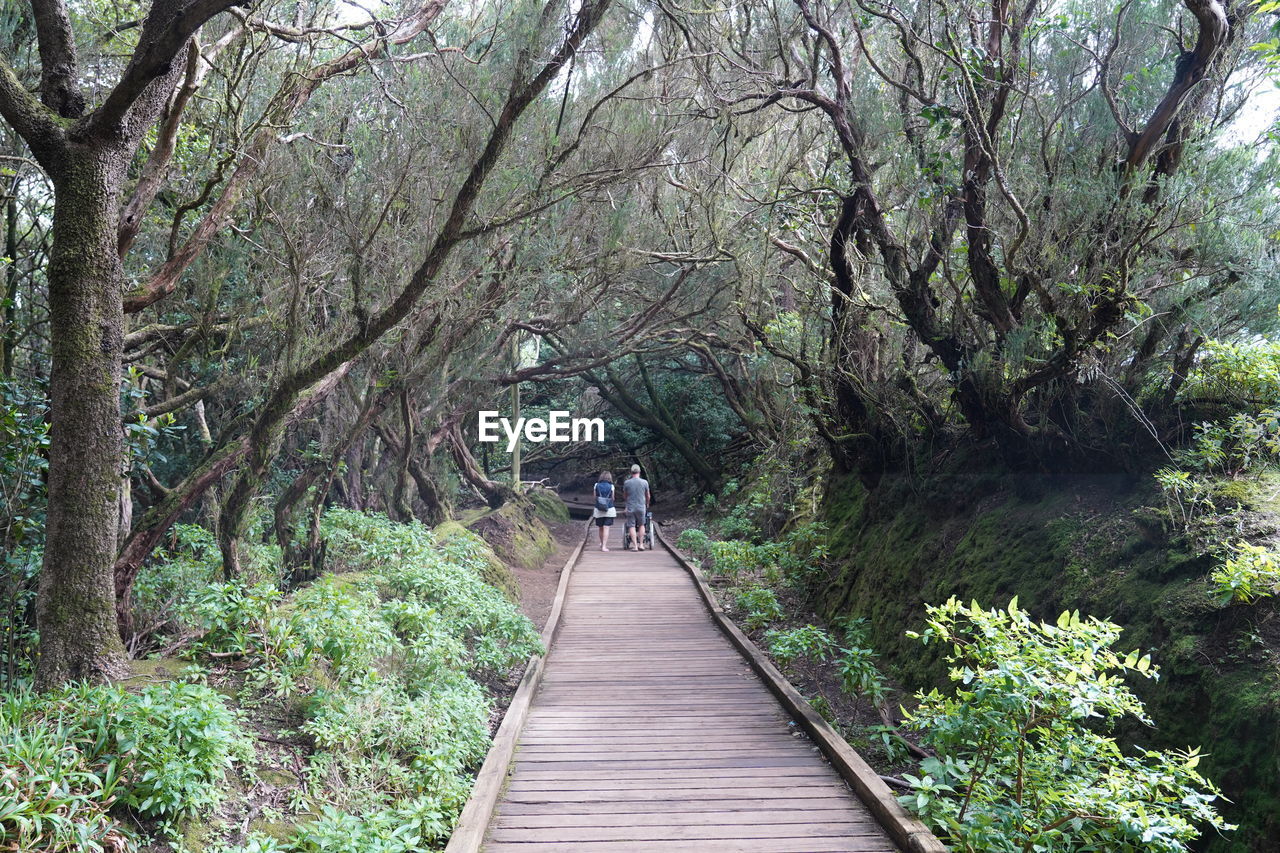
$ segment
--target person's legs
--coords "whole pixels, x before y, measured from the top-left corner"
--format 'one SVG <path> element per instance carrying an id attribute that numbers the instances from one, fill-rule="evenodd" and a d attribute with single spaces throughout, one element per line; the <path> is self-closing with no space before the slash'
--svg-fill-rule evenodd
<path id="1" fill-rule="evenodd" d="M 641 551 L 645 548 L 645 536 L 646 526 L 642 521 L 637 527 L 638 531 L 639 544 L 638 546 Z"/>
<path id="2" fill-rule="evenodd" d="M 599 518 L 596 522 L 599 534 L 600 548 L 601 551 L 608 551 L 607 543 L 608 529 L 604 518 Z"/>

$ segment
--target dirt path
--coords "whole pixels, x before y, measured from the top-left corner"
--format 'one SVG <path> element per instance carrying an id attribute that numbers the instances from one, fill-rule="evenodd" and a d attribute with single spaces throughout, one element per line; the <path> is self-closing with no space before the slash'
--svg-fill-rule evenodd
<path id="1" fill-rule="evenodd" d="M 584 521 L 565 522 L 544 522 L 557 541 L 557 548 L 541 567 L 534 569 L 527 569 L 516 566 L 511 568 L 520 584 L 520 608 L 540 631 L 548 618 L 559 580 L 560 572 L 572 551 L 584 537 Z"/>

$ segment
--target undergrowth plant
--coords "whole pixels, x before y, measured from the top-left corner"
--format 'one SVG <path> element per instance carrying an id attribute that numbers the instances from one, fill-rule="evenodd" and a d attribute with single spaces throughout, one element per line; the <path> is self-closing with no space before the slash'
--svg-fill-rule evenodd
<path id="1" fill-rule="evenodd" d="M 1231 545 L 1231 556 L 1210 574 L 1210 578 L 1218 604 L 1227 604 L 1235 602 L 1252 603 L 1260 598 L 1280 594 L 1280 554 L 1266 547 L 1239 541 Z"/>
<path id="2" fill-rule="evenodd" d="M 118 686 L 79 686 L 38 696 L 26 690 L 5 694 L 0 705 L 0 843 L 4 849 L 28 851 L 129 851 L 137 848 L 137 836 L 118 820 L 118 809 L 125 806 L 138 817 L 159 819 L 161 829 L 170 829 L 177 818 L 217 804 L 223 796 L 225 774 L 234 765 L 252 758 L 252 742 L 218 693 L 202 685 L 169 683 L 131 693 Z"/>
<path id="3" fill-rule="evenodd" d="M 765 633 L 764 641 L 771 656 L 778 661 L 784 670 L 791 669 L 795 663 L 803 659 L 813 662 L 819 662 L 829 657 L 836 647 L 834 640 L 828 632 L 821 628 L 810 624 L 795 628 L 772 630 Z"/>
<path id="4" fill-rule="evenodd" d="M 906 721 L 938 755 L 922 763 L 922 776 L 903 775 L 914 790 L 901 801 L 949 837 L 954 849 L 976 853 L 1013 853 L 1036 850 L 1183 852 L 1204 826 L 1229 830 L 1215 809 L 1218 789 L 1196 772 L 1199 751 L 1124 750 L 1107 732 L 1126 717 L 1150 724 L 1143 705 L 1125 684 L 1125 676 L 1158 677 L 1149 655 L 1114 651 L 1121 629 L 1113 623 L 1064 612 L 1055 623 L 1036 622 L 1012 600 L 1007 608 L 986 610 L 975 603 L 966 606 L 953 598 L 941 606 L 929 606 L 927 628 L 908 635 L 946 648 L 954 691 L 918 693 L 918 705 Z"/>
<path id="5" fill-rule="evenodd" d="M 300 728 L 314 739 L 316 749 L 304 771 L 305 789 L 294 798 L 296 808 L 319 816 L 301 824 L 287 841 L 254 838 L 240 851 L 398 853 L 429 848 L 446 838 L 471 789 L 471 774 L 488 750 L 491 701 L 485 687 L 542 647 L 537 631 L 506 596 L 483 580 L 488 558 L 482 539 L 460 532 L 441 542 L 422 524 L 399 524 L 382 517 L 336 508 L 324 514 L 321 533 L 328 542 L 327 566 L 334 571 L 287 598 L 269 586 L 214 585 L 193 606 L 205 629 L 201 649 L 251 660 L 245 689 L 298 701 L 306 719 Z"/>
<path id="6" fill-rule="evenodd" d="M 735 596 L 735 603 L 745 614 L 744 625 L 749 630 L 758 630 L 783 617 L 783 609 L 774 591 L 766 587 L 758 585 L 751 585 L 738 590 Z"/>

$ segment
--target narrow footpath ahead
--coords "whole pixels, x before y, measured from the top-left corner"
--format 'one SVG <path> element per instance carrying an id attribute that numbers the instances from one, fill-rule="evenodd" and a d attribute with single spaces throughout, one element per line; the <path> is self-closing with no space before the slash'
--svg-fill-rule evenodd
<path id="1" fill-rule="evenodd" d="M 559 630 L 517 747 L 506 786 L 482 849 L 499 853 L 547 851 L 747 851 L 751 853 L 847 851 L 887 853 L 896 849 L 874 818 L 797 727 L 712 620 L 690 577 L 665 549 L 634 553 L 620 550 L 620 528 L 613 533 L 610 553 L 598 552 L 594 531 L 569 580 Z"/>

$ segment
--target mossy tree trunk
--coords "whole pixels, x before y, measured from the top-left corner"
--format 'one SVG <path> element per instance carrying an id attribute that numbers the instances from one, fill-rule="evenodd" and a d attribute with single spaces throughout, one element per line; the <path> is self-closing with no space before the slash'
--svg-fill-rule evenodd
<path id="1" fill-rule="evenodd" d="M 121 294 L 125 277 L 116 247 L 116 222 L 126 155 L 118 146 L 68 146 L 55 182 L 56 195 L 51 256 L 48 271 L 52 362 L 50 380 L 52 418 L 49 454 L 47 536 L 37 604 L 37 617 L 41 640 L 37 682 L 45 688 L 76 680 L 105 680 L 122 669 L 124 650 L 116 627 L 113 565 L 116 555 L 123 447 L 119 395 L 119 381 L 124 324 Z"/>

